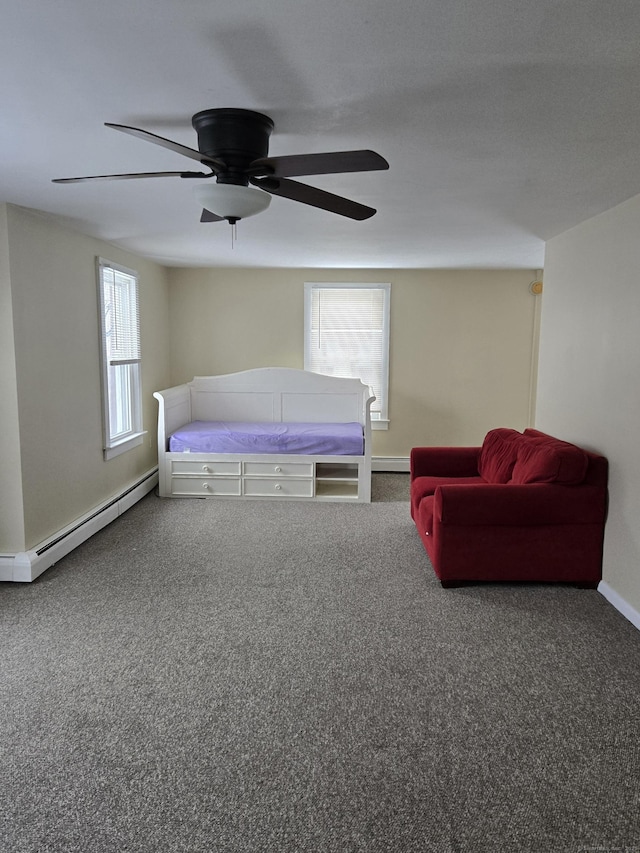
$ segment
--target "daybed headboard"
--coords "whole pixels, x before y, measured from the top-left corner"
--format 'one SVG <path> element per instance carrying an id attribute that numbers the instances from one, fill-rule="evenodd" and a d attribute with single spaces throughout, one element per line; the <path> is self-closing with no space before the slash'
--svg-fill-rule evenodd
<path id="1" fill-rule="evenodd" d="M 188 383 L 153 394 L 160 403 L 159 428 L 165 437 L 183 424 L 196 420 L 223 420 L 265 422 L 360 422 L 365 429 L 365 440 L 370 441 L 370 406 L 375 398 L 371 389 L 358 379 L 333 377 L 291 368 L 258 368 L 237 373 L 215 376 L 198 376 Z"/>

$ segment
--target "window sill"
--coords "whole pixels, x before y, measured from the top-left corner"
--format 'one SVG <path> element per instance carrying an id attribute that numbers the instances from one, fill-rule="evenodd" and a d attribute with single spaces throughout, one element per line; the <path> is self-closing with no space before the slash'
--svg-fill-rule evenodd
<path id="1" fill-rule="evenodd" d="M 388 430 L 390 422 L 388 419 L 371 419 L 371 426 L 372 430 Z"/>
<path id="2" fill-rule="evenodd" d="M 132 435 L 118 442 L 103 450 L 104 461 L 107 461 L 132 449 L 142 444 L 144 435 L 146 435 L 146 430 Z"/>

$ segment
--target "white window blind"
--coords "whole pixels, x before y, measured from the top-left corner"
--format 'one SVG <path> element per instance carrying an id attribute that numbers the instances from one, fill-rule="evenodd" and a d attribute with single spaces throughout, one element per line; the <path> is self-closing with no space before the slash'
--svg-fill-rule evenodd
<path id="1" fill-rule="evenodd" d="M 99 304 L 102 365 L 104 447 L 107 459 L 142 442 L 141 395 L 141 356 L 137 274 L 133 271 L 120 267 L 102 259 L 98 259 Z"/>
<path id="2" fill-rule="evenodd" d="M 328 375 L 359 378 L 373 388 L 376 400 L 372 405 L 372 420 L 388 421 L 388 364 L 390 284 L 305 283 L 305 369 Z"/>
<path id="3" fill-rule="evenodd" d="M 106 341 L 110 365 L 140 362 L 140 339 L 137 282 L 135 276 L 110 267 L 103 267 L 102 273 L 103 279 Z"/>

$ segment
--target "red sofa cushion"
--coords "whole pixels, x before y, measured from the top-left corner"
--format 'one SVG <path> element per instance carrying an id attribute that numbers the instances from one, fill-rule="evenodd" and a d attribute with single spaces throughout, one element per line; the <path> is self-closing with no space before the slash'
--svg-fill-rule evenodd
<path id="1" fill-rule="evenodd" d="M 424 497 L 433 495 L 438 486 L 451 484 L 462 485 L 482 484 L 486 482 L 480 476 L 470 477 L 449 477 L 425 476 L 415 478 L 410 487 L 412 500 L 416 504 L 420 502 Z"/>
<path id="2" fill-rule="evenodd" d="M 534 431 L 525 433 L 518 447 L 517 459 L 512 472 L 511 484 L 554 483 L 565 485 L 578 485 L 584 481 L 588 465 L 588 457 L 582 449 L 574 445 Z"/>
<path id="3" fill-rule="evenodd" d="M 488 432 L 484 440 L 480 453 L 478 463 L 478 470 L 481 477 L 488 483 L 506 483 L 511 480 L 513 469 L 517 460 L 518 446 L 523 437 L 522 433 L 510 428 L 498 428 Z"/>

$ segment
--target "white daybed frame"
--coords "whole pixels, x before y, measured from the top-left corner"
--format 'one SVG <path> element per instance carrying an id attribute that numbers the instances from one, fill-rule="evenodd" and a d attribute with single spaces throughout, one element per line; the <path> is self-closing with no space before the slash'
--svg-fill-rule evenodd
<path id="1" fill-rule="evenodd" d="M 337 378 L 291 368 L 261 368 L 233 374 L 195 378 L 189 383 L 153 393 L 159 403 L 158 438 L 159 494 L 164 497 L 261 498 L 330 501 L 371 502 L 371 429 L 370 408 L 374 398 L 372 390 L 358 379 Z M 195 420 L 212 421 L 339 423 L 358 422 L 363 426 L 364 452 L 363 456 L 169 452 L 169 436 L 177 429 Z"/>

